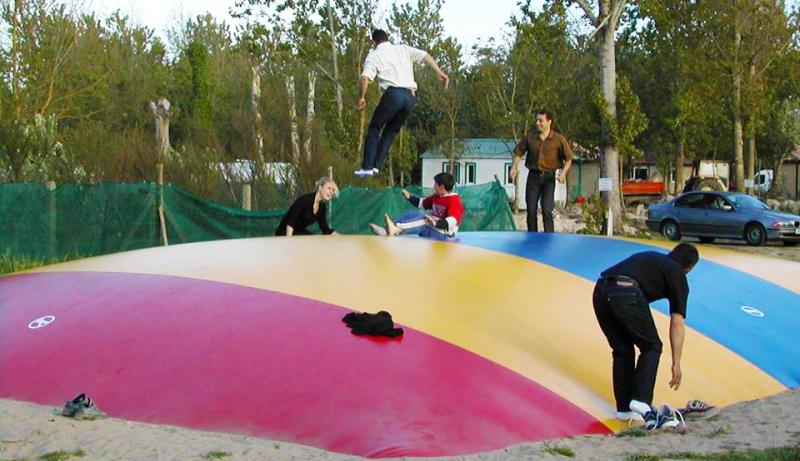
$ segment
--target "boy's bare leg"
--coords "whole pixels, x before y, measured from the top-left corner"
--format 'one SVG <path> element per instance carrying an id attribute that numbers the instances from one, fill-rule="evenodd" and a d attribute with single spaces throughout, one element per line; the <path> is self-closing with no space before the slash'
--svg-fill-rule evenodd
<path id="1" fill-rule="evenodd" d="M 371 223 L 369 225 L 371 230 L 373 234 L 381 236 L 385 236 L 387 235 L 387 231 L 383 228 L 375 224 Z"/>
<path id="2" fill-rule="evenodd" d="M 388 214 L 385 214 L 384 218 L 385 220 L 387 236 L 391 237 L 400 234 L 401 230 L 397 227 L 391 219 Z"/>

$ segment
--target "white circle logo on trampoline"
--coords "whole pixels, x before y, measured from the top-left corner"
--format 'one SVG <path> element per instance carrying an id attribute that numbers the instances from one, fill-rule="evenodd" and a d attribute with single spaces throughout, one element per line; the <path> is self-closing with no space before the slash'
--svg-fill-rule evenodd
<path id="1" fill-rule="evenodd" d="M 28 324 L 28 329 L 38 329 L 43 328 L 49 325 L 55 321 L 56 317 L 52 315 L 48 315 L 36 319 L 32 321 Z"/>
<path id="2" fill-rule="evenodd" d="M 741 310 L 746 313 L 755 317 L 761 318 L 765 317 L 766 314 L 762 311 L 754 307 L 748 306 L 741 306 Z"/>

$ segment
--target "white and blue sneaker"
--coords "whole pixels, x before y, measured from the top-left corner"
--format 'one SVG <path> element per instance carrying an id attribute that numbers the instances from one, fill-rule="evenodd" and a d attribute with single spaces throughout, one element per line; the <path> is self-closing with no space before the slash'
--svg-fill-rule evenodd
<path id="1" fill-rule="evenodd" d="M 659 411 L 659 421 L 658 428 L 665 429 L 677 432 L 685 432 L 686 428 L 684 419 L 681 413 L 664 403 Z"/>

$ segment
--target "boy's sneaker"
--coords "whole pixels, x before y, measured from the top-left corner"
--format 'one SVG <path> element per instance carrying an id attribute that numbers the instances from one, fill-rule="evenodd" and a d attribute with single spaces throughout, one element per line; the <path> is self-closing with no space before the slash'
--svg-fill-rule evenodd
<path id="1" fill-rule="evenodd" d="M 663 404 L 658 414 L 659 420 L 658 428 L 670 430 L 677 432 L 685 432 L 686 427 L 685 422 L 681 413 L 672 408 L 668 404 Z"/>
<path id="2" fill-rule="evenodd" d="M 373 175 L 377 175 L 379 173 L 379 169 L 378 168 L 374 168 L 373 167 L 372 172 Z"/>

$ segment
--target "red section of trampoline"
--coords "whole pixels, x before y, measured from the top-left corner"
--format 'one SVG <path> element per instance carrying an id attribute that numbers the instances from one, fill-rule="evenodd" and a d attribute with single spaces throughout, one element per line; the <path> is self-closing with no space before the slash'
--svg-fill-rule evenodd
<path id="1" fill-rule="evenodd" d="M 245 287 L 176 277 L 107 273 L 47 273 L 0 277 L 0 397 L 57 405 L 84 391 L 112 416 L 142 421 L 238 433 L 304 444 L 328 450 L 371 457 L 456 455 L 485 451 L 523 442 L 588 433 L 604 433 L 608 430 L 584 411 L 518 374 L 460 348 L 409 328 L 401 339 L 381 340 L 353 336 L 339 319 L 349 310 L 313 300 Z M 30 321 L 49 314 L 56 317 L 52 325 L 30 330 Z"/>

